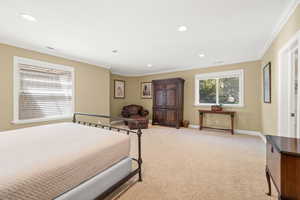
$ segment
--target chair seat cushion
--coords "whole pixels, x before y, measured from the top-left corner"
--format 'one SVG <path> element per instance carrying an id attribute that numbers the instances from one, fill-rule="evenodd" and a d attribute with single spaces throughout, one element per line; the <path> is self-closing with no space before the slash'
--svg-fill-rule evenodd
<path id="1" fill-rule="evenodd" d="M 138 120 L 141 119 L 146 119 L 146 118 L 139 115 L 131 115 L 131 117 L 130 118 Z"/>
<path id="2" fill-rule="evenodd" d="M 134 119 L 138 121 L 138 123 L 130 121 L 128 124 L 129 128 L 132 129 L 137 129 L 139 125 L 141 129 L 147 129 L 148 127 L 149 119 L 144 117 L 139 116 L 137 117 L 132 117 L 130 118 Z"/>

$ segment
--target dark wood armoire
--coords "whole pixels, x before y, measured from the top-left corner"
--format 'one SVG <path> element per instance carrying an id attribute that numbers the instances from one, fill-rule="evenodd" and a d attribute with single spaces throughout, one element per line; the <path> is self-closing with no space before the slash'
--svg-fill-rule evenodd
<path id="1" fill-rule="evenodd" d="M 152 81 L 153 89 L 153 124 L 156 125 L 172 126 L 173 127 L 180 128 L 183 118 L 183 112 L 184 90 L 184 84 L 185 80 L 181 78 L 171 78 L 173 79 L 154 80 Z"/>

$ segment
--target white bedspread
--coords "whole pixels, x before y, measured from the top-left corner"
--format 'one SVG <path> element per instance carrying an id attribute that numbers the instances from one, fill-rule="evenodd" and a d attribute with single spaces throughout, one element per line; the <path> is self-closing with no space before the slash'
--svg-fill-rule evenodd
<path id="1" fill-rule="evenodd" d="M 0 200 L 35 200 L 52 199 L 66 191 L 69 190 L 126 157 L 129 156 L 130 146 L 130 139 L 127 135 L 98 128 L 84 126 L 72 123 L 60 123 L 58 124 L 48 125 L 10 131 L 0 132 Z"/>

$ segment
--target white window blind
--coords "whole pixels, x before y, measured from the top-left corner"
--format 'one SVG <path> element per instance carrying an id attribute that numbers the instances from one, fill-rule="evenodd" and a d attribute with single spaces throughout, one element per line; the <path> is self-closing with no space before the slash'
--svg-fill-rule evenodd
<path id="1" fill-rule="evenodd" d="M 15 86 L 17 87 L 15 93 L 17 99 L 15 99 L 16 106 L 15 111 L 15 121 L 20 122 L 45 120 L 69 117 L 72 115 L 74 102 L 73 91 L 74 86 L 73 79 L 73 72 L 72 68 L 36 61 L 25 59 L 16 59 L 15 68 Z"/>

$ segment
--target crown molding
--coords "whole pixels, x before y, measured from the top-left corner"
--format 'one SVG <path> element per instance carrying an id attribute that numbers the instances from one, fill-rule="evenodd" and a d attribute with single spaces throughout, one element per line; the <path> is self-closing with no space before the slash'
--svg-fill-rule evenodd
<path id="1" fill-rule="evenodd" d="M 251 59 L 247 59 L 230 62 L 222 64 L 208 65 L 198 66 L 182 68 L 183 69 L 166 70 L 156 71 L 158 72 L 140 73 L 136 74 L 126 73 L 115 72 L 111 70 L 111 73 L 114 75 L 116 75 L 128 77 L 137 77 L 153 75 L 160 74 L 176 72 L 192 70 L 197 69 L 214 67 L 218 67 L 230 65 L 237 64 L 245 63 L 250 62 L 260 61 L 260 59 L 258 58 L 249 58 Z"/>
<path id="2" fill-rule="evenodd" d="M 76 57 L 76 56 L 67 55 L 60 52 L 50 51 L 46 49 L 21 42 L 17 42 L 6 38 L 0 38 L 0 43 L 25 49 L 45 54 L 62 58 L 67 59 L 73 61 L 79 62 L 92 65 L 110 70 L 112 74 L 123 76 L 132 77 L 145 76 L 165 73 L 169 73 L 181 71 L 185 71 L 195 69 L 212 67 L 228 65 L 261 60 L 261 59 L 269 48 L 291 16 L 295 11 L 297 7 L 300 3 L 300 0 L 292 0 L 290 4 L 286 10 L 282 15 L 278 22 L 275 26 L 273 31 L 269 38 L 266 42 L 264 47 L 260 53 L 258 58 L 246 59 L 222 64 L 212 65 L 207 65 L 190 67 L 186 67 L 181 69 L 167 70 L 163 70 L 155 72 L 143 73 L 133 73 L 135 74 L 127 73 L 122 73 L 113 71 L 111 67 L 110 67 L 105 64 Z"/>
<path id="3" fill-rule="evenodd" d="M 222 64 L 216 64 L 199 66 L 180 68 L 182 69 L 167 70 L 163 70 L 155 72 L 133 74 L 129 73 L 126 73 L 114 72 L 111 67 L 107 66 L 107 65 L 96 62 L 88 61 L 90 60 L 83 59 L 57 52 L 50 51 L 46 49 L 42 49 L 42 48 L 27 44 L 21 42 L 17 42 L 12 40 L 6 39 L 0 37 L 0 43 L 7 45 L 16 47 L 41 53 L 48 55 L 54 56 L 66 59 L 73 61 L 79 62 L 92 65 L 110 70 L 112 74 L 117 75 L 129 77 L 135 77 L 151 75 L 166 73 L 170 73 L 174 72 L 191 70 L 195 69 L 212 67 L 223 66 L 234 64 L 249 62 L 259 61 L 261 59 L 257 58 L 253 58 L 240 60 L 226 63 Z"/>
<path id="4" fill-rule="evenodd" d="M 294 13 L 297 7 L 300 3 L 300 0 L 292 0 L 290 4 L 284 13 L 283 13 L 278 22 L 275 26 L 272 33 L 271 34 L 269 38 L 266 42 L 261 52 L 260 53 L 260 58 L 261 58 L 265 55 L 266 51 L 270 48 L 273 42 L 281 31 L 286 23 L 287 23 L 292 14 Z"/>
<path id="5" fill-rule="evenodd" d="M 111 70 L 111 67 L 105 65 L 98 62 L 96 62 L 90 61 L 86 59 L 82 59 L 77 57 L 64 54 L 60 52 L 50 51 L 49 50 L 38 47 L 20 42 L 12 41 L 14 40 L 5 39 L 0 37 L 0 43 L 11 46 L 37 52 L 40 53 L 66 59 L 73 61 L 87 64 Z"/>

